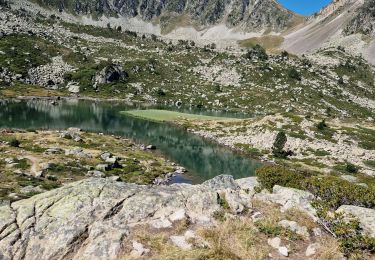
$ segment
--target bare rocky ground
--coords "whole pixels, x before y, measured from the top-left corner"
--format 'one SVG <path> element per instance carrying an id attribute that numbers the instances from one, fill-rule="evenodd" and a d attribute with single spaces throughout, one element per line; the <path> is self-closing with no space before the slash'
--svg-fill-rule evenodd
<path id="1" fill-rule="evenodd" d="M 209 122 L 192 124 L 191 131 L 199 135 L 216 141 L 235 150 L 239 150 L 256 157 L 261 157 L 263 160 L 270 161 L 276 160 L 272 154 L 272 149 L 277 133 L 284 130 L 287 134 L 287 141 L 284 148 L 293 152 L 293 155 L 289 158 L 288 162 L 296 166 L 300 166 L 324 172 L 337 171 L 343 174 L 348 174 L 343 167 L 348 163 L 352 164 L 358 167 L 358 171 L 366 175 L 374 176 L 375 170 L 370 162 L 375 161 L 375 155 L 374 148 L 367 146 L 375 133 L 374 125 L 370 124 L 359 124 L 340 121 L 341 120 L 330 120 L 325 123 L 328 125 L 326 129 L 318 129 L 319 120 L 306 118 L 288 114 L 260 117 L 253 119 L 240 122 L 216 123 Z"/>
<path id="2" fill-rule="evenodd" d="M 69 183 L 91 177 L 102 178 L 108 178 L 116 180 L 142 184 L 166 183 L 178 167 L 146 149 L 146 145 L 138 145 L 129 140 L 120 137 L 86 133 L 73 128 L 65 131 L 24 131 L 2 130 L 0 137 L 0 176 L 1 180 L 0 189 L 1 199 L 18 200 L 52 189 L 63 186 Z"/>

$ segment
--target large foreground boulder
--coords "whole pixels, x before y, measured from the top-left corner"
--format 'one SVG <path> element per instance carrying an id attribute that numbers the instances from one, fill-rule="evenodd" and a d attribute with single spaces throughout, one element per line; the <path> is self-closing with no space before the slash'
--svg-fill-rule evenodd
<path id="1" fill-rule="evenodd" d="M 214 221 L 213 216 L 216 211 L 220 209 L 219 199 L 224 190 L 230 197 L 230 205 L 235 205 L 232 211 L 236 211 L 247 206 L 238 204 L 248 201 L 231 176 L 219 176 L 200 185 L 177 184 L 169 186 L 155 186 L 151 187 L 117 182 L 106 179 L 89 179 L 70 184 L 58 189 L 37 195 L 31 198 L 12 203 L 7 202 L 0 205 L 0 259 L 33 259 L 37 260 L 50 259 L 114 259 L 120 256 L 125 242 L 131 243 L 131 232 L 134 227 L 141 224 L 146 224 L 153 228 L 167 228 L 172 226 L 173 222 L 186 218 L 192 223 L 203 225 L 211 225 Z"/>

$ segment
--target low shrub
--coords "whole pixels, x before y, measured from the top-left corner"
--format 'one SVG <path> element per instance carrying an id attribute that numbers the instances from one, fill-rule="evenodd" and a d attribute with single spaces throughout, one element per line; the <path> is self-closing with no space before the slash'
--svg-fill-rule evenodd
<path id="1" fill-rule="evenodd" d="M 223 222 L 226 220 L 225 213 L 226 213 L 225 210 L 218 210 L 213 213 L 213 218 L 218 221 Z"/>
<path id="2" fill-rule="evenodd" d="M 218 203 L 223 209 L 227 209 L 226 210 L 230 208 L 230 207 L 226 199 L 224 194 L 222 195 L 218 195 L 217 201 L 218 199 Z"/>
<path id="3" fill-rule="evenodd" d="M 353 164 L 349 163 L 347 163 L 346 166 L 346 171 L 349 173 L 358 173 L 358 167 Z"/>
<path id="4" fill-rule="evenodd" d="M 257 169 L 256 174 L 260 183 L 262 187 L 272 191 L 273 185 L 277 185 L 294 188 L 301 189 L 303 188 L 302 183 L 306 177 L 305 175 L 299 172 L 288 169 L 284 167 L 278 166 L 265 166 Z"/>
<path id="5" fill-rule="evenodd" d="M 350 259 L 367 259 L 365 256 L 369 254 L 373 254 L 375 251 L 375 238 L 372 238 L 365 235 L 358 219 L 349 217 L 349 218 L 341 214 L 326 214 L 330 212 L 323 201 L 315 201 L 314 206 L 317 210 L 317 212 L 321 222 L 334 234 L 339 243 L 341 250 L 344 254 L 344 255 Z"/>
<path id="6" fill-rule="evenodd" d="M 375 189 L 373 186 L 365 187 L 342 179 L 336 176 L 312 176 L 309 174 L 295 171 L 278 166 L 266 166 L 257 170 L 256 174 L 262 187 L 270 190 L 276 185 L 306 190 L 314 194 L 317 199 L 312 204 L 315 209 L 320 219 L 332 232 L 337 238 L 340 245 L 341 249 L 345 256 L 350 257 L 358 255 L 362 256 L 375 253 L 375 238 L 365 236 L 361 227 L 356 219 L 345 219 L 342 215 L 338 214 L 332 215 L 332 211 L 343 205 L 352 205 L 369 208 L 375 208 Z M 259 221 L 256 225 L 259 231 L 271 237 L 280 235 L 283 230 L 273 225 Z M 347 171 L 353 171 L 356 167 L 353 168 L 347 163 Z"/>
<path id="7" fill-rule="evenodd" d="M 280 236 L 282 233 L 282 227 L 278 225 L 276 225 L 269 223 L 266 221 L 256 221 L 255 224 L 259 231 L 264 234 L 270 237 Z"/>
<path id="8" fill-rule="evenodd" d="M 349 256 L 354 253 L 361 253 L 366 252 L 375 253 L 375 238 L 371 238 L 363 235 L 362 233 L 363 231 L 358 220 L 355 219 L 347 220 L 340 215 L 330 223 L 330 227 L 339 240 L 341 249 L 345 255 Z"/>
<path id="9" fill-rule="evenodd" d="M 364 164 L 370 167 L 375 169 L 375 160 L 366 160 L 368 161 L 364 161 Z"/>
<path id="10" fill-rule="evenodd" d="M 248 50 L 248 51 L 245 55 L 246 58 L 251 59 L 255 57 L 256 58 L 260 60 L 264 61 L 268 60 L 268 56 L 266 51 L 263 47 L 258 44 L 256 45 Z"/>
<path id="11" fill-rule="evenodd" d="M 370 208 L 375 208 L 375 190 L 372 188 L 361 186 L 347 181 L 335 176 L 331 176 L 319 177 L 315 176 L 305 180 L 303 185 L 305 189 L 309 191 L 322 200 L 326 206 L 332 209 L 336 209 L 342 205 L 352 205 L 365 207 Z"/>
<path id="12" fill-rule="evenodd" d="M 289 79 L 290 78 L 296 80 L 301 81 L 301 79 L 302 79 L 300 74 L 295 68 L 291 68 L 288 72 Z"/>
<path id="13" fill-rule="evenodd" d="M 10 140 L 9 145 L 13 147 L 19 147 L 20 145 L 20 141 L 15 138 L 14 138 Z"/>
<path id="14" fill-rule="evenodd" d="M 369 150 L 375 150 L 375 142 L 367 141 L 363 141 L 359 143 L 359 146 L 364 149 Z"/>
<path id="15" fill-rule="evenodd" d="M 322 121 L 317 124 L 317 129 L 322 131 L 323 130 L 327 128 L 328 128 L 328 126 L 325 121 L 324 118 Z"/>
<path id="16" fill-rule="evenodd" d="M 361 186 L 355 183 L 352 183 L 335 176 L 312 176 L 308 173 L 300 172 L 278 166 L 266 166 L 259 169 L 255 172 L 262 187 L 272 191 L 273 186 L 277 185 L 309 191 L 322 201 L 327 209 L 336 209 L 342 205 L 352 205 L 370 208 L 375 208 L 375 190 L 372 186 L 368 187 Z"/>

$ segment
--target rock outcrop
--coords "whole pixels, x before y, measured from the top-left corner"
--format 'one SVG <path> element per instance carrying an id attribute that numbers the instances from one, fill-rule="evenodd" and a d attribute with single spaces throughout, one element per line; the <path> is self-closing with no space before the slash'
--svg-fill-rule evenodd
<path id="1" fill-rule="evenodd" d="M 128 76 L 127 72 L 124 71 L 121 65 L 115 64 L 110 64 L 104 68 L 98 73 L 97 74 L 95 78 L 95 82 L 94 86 L 97 86 L 97 84 L 104 84 L 121 81 L 121 80 L 125 80 Z"/>
<path id="2" fill-rule="evenodd" d="M 151 187 L 117 182 L 106 179 L 92 178 L 67 185 L 61 188 L 37 195 L 29 199 L 11 203 L 5 203 L 0 206 L 0 259 L 59 259 L 63 258 L 74 259 L 113 259 L 119 256 L 123 249 L 123 243 L 131 236 L 132 228 L 140 224 L 147 224 L 153 228 L 167 228 L 172 226 L 174 222 L 183 219 L 188 219 L 191 223 L 210 225 L 214 222 L 213 213 L 220 209 L 219 200 L 220 194 L 226 193 L 230 206 L 234 205 L 233 212 L 250 205 L 243 205 L 250 200 L 245 192 L 242 192 L 231 176 L 219 176 L 200 185 L 192 185 L 180 184 L 168 186 L 155 186 Z"/>
<path id="3" fill-rule="evenodd" d="M 273 192 L 269 193 L 265 191 L 255 194 L 254 198 L 264 201 L 268 201 L 282 205 L 281 210 L 286 210 L 294 208 L 298 209 L 305 212 L 313 218 L 316 219 L 316 211 L 311 205 L 311 203 L 314 199 L 314 195 L 309 192 L 296 189 L 283 187 L 276 185 L 273 188 Z"/>

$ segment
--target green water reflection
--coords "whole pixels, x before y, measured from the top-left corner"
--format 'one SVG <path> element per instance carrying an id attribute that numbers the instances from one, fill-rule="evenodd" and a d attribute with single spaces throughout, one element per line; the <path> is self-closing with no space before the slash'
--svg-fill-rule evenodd
<path id="1" fill-rule="evenodd" d="M 220 174 L 230 174 L 236 178 L 240 178 L 254 175 L 255 169 L 260 166 L 260 162 L 245 158 L 227 149 L 171 125 L 152 122 L 119 114 L 120 111 L 134 108 L 123 104 L 73 100 L 59 101 L 57 105 L 51 105 L 49 101 L 42 100 L 34 101 L 4 101 L 0 102 L 0 127 L 5 128 L 40 129 L 62 129 L 70 127 L 78 127 L 87 131 L 100 132 L 120 135 L 142 143 L 155 145 L 162 154 L 189 170 L 193 182 L 198 182 L 209 179 Z M 222 116 L 228 116 L 227 112 Z"/>

